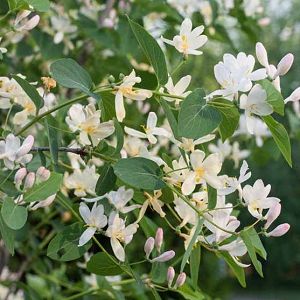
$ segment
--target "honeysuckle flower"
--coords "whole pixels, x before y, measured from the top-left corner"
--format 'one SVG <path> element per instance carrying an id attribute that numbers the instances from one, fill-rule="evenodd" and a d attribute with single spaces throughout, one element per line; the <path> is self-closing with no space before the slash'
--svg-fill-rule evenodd
<path id="1" fill-rule="evenodd" d="M 181 272 L 178 276 L 176 282 L 174 286 L 175 289 L 182 286 L 185 283 L 186 279 L 186 274 L 185 272 Z"/>
<path id="2" fill-rule="evenodd" d="M 284 102 L 285 104 L 289 102 L 299 102 L 300 98 L 300 87 L 299 87 L 293 91 L 290 95 L 290 96 L 285 99 Z"/>
<path id="3" fill-rule="evenodd" d="M 101 123 L 100 120 L 101 114 L 101 110 L 97 110 L 93 104 L 89 104 L 85 107 L 80 104 L 75 104 L 71 106 L 68 112 L 68 116 L 66 118 L 66 122 L 71 130 L 74 132 L 79 131 L 79 140 L 81 144 L 86 145 L 90 145 L 97 146 L 100 141 L 113 134 L 114 130 L 114 126 L 113 121 L 110 121 Z"/>
<path id="4" fill-rule="evenodd" d="M 13 170 L 16 165 L 24 165 L 31 161 L 33 155 L 29 153 L 33 145 L 34 141 L 34 137 L 30 135 L 26 137 L 22 144 L 19 137 L 14 136 L 13 134 L 9 134 L 4 140 L 0 141 L 0 160 L 3 159 L 6 168 Z"/>
<path id="5" fill-rule="evenodd" d="M 49 110 L 54 107 L 57 103 L 57 100 L 55 94 L 49 92 L 45 93 L 45 91 L 42 87 L 38 87 L 40 88 L 37 88 L 38 93 L 43 97 L 44 102 L 44 106 L 39 110 L 39 114 L 41 114 Z M 56 113 L 57 112 L 53 112 L 52 115 L 55 115 Z"/>
<path id="6" fill-rule="evenodd" d="M 19 189 L 22 183 L 24 178 L 26 177 L 27 173 L 27 169 L 24 167 L 21 168 L 15 173 L 14 180 L 15 185 L 17 189 Z"/>
<path id="7" fill-rule="evenodd" d="M 147 123 L 146 127 L 143 127 L 143 128 L 145 132 L 144 133 L 128 127 L 126 126 L 124 127 L 124 131 L 128 134 L 135 137 L 148 139 L 148 141 L 152 144 L 156 144 L 158 139 L 154 136 L 162 136 L 169 137 L 172 135 L 165 129 L 160 127 L 156 127 L 157 123 L 157 116 L 154 112 L 150 112 L 147 119 Z"/>
<path id="8" fill-rule="evenodd" d="M 281 212 L 281 204 L 278 202 L 276 202 L 268 211 L 264 218 L 265 218 L 266 222 L 264 226 L 265 229 L 267 230 L 270 226 L 279 216 Z"/>
<path id="9" fill-rule="evenodd" d="M 163 244 L 164 234 L 163 229 L 160 227 L 159 227 L 156 232 L 155 239 L 155 246 L 158 252 L 162 251 L 161 250 L 162 244 Z"/>
<path id="10" fill-rule="evenodd" d="M 284 223 L 277 226 L 277 227 L 270 232 L 266 233 L 266 236 L 269 237 L 279 237 L 285 234 L 289 231 L 290 227 L 290 225 L 288 223 Z"/>
<path id="11" fill-rule="evenodd" d="M 122 122 L 126 115 L 126 113 L 124 105 L 124 98 L 130 99 L 133 100 L 141 101 L 152 97 L 152 92 L 148 90 L 142 89 L 133 89 L 133 87 L 136 83 L 140 83 L 141 82 L 141 78 L 136 76 L 135 70 L 132 70 L 132 71 L 129 75 L 124 77 L 123 81 L 120 85 L 115 87 L 116 91 L 115 100 L 115 105 L 116 115 L 119 122 Z"/>
<path id="12" fill-rule="evenodd" d="M 54 41 L 53 39 L 54 44 L 58 44 L 62 42 L 65 38 L 65 35 L 69 35 L 74 33 L 77 31 L 77 27 L 76 26 L 71 24 L 69 18 L 66 16 L 61 16 L 56 15 L 50 17 L 51 25 L 51 29 L 54 30 L 55 34 L 54 35 Z M 68 40 L 67 39 L 67 44 L 69 44 Z"/>
<path id="13" fill-rule="evenodd" d="M 170 266 L 169 268 L 168 266 L 167 275 L 167 279 L 169 289 L 171 287 L 175 276 L 175 272 L 174 268 Z"/>
<path id="14" fill-rule="evenodd" d="M 178 13 L 184 17 L 192 17 L 192 14 L 195 12 L 199 12 L 202 3 L 197 0 L 167 0 L 168 4 L 169 4 L 175 8 L 178 12 Z"/>
<path id="15" fill-rule="evenodd" d="M 225 176 L 224 178 L 225 184 L 226 187 L 218 190 L 218 194 L 221 195 L 228 195 L 238 190 L 240 199 L 242 198 L 242 188 L 241 184 L 248 180 L 251 176 L 251 172 L 250 171 L 248 172 L 249 169 L 248 166 L 247 162 L 244 160 L 240 169 L 240 171 L 239 178 Z"/>
<path id="16" fill-rule="evenodd" d="M 260 0 L 244 0 L 243 2 L 243 6 L 245 13 L 246 16 L 251 17 L 255 16 L 255 14 L 260 13 L 262 13 L 264 8 L 263 8 L 262 4 Z"/>
<path id="17" fill-rule="evenodd" d="M 251 55 L 247 55 L 241 51 L 236 57 L 230 54 L 224 54 L 223 58 L 223 62 L 219 62 L 214 68 L 215 77 L 219 84 L 221 85 L 222 89 L 214 92 L 209 96 L 221 95 L 229 99 L 233 99 L 240 92 L 248 92 L 252 87 L 252 81 L 256 81 L 261 80 L 267 77 L 266 71 L 264 68 L 253 71 L 255 64 L 255 58 Z"/>
<path id="18" fill-rule="evenodd" d="M 185 56 L 188 56 L 189 54 L 196 55 L 200 55 L 204 52 L 197 50 L 201 47 L 208 41 L 207 36 L 202 34 L 204 30 L 204 26 L 198 26 L 192 30 L 192 24 L 191 19 L 187 18 L 181 23 L 180 31 L 179 35 L 174 36 L 173 40 L 169 40 L 162 37 L 161 38 L 164 42 L 175 47 L 177 51 L 181 53 Z"/>
<path id="19" fill-rule="evenodd" d="M 154 211 L 156 211 L 163 219 L 165 216 L 165 214 L 163 210 L 162 211 L 162 207 L 164 204 L 163 202 L 158 199 L 162 196 L 162 194 L 161 190 L 155 190 L 153 193 L 153 195 L 148 194 L 150 193 L 145 192 L 146 200 L 145 200 L 139 213 L 138 220 L 136 221 L 137 223 L 141 220 L 145 213 L 149 205 Z"/>
<path id="20" fill-rule="evenodd" d="M 170 75 L 167 84 L 165 85 L 165 89 L 166 87 L 168 93 L 171 95 L 177 96 L 185 98 L 187 96 L 192 92 L 190 91 L 186 91 L 191 81 L 192 77 L 189 75 L 182 77 L 174 86 L 174 84 L 172 79 Z M 175 105 L 178 106 L 182 100 L 182 99 L 175 98 L 171 98 L 166 96 L 164 96 L 164 99 L 167 101 L 171 102 L 175 101 Z"/>
<path id="21" fill-rule="evenodd" d="M 244 93 L 240 98 L 240 108 L 245 110 L 246 122 L 248 131 L 252 134 L 253 134 L 254 130 L 254 126 L 255 120 L 252 115 L 265 116 L 272 114 L 273 110 L 272 106 L 267 102 L 267 94 L 265 90 L 258 84 L 256 84 L 251 90 L 247 97 Z"/>
<path id="22" fill-rule="evenodd" d="M 247 248 L 241 238 L 238 238 L 232 242 L 218 247 L 219 250 L 223 251 L 227 251 L 233 259 L 238 266 L 245 268 L 251 266 L 248 264 L 244 264 L 239 261 L 238 258 L 246 254 L 247 252 Z"/>
<path id="23" fill-rule="evenodd" d="M 110 214 L 108 222 L 108 227 L 106 231 L 106 236 L 110 237 L 110 241 L 113 251 L 115 255 L 120 261 L 124 262 L 125 260 L 125 253 L 124 248 L 123 248 L 121 243 L 124 243 L 126 245 L 130 243 L 132 239 L 138 228 L 138 224 L 136 223 L 131 224 L 127 226 L 126 227 L 125 222 L 124 220 L 120 218 L 118 213 L 114 212 Z"/>
<path id="24" fill-rule="evenodd" d="M 153 148 L 151 152 L 147 149 L 147 147 L 143 145 L 143 146 L 140 147 L 139 155 L 137 156 L 142 157 L 143 157 L 153 161 L 157 163 L 159 166 L 166 165 L 166 163 L 157 155 L 153 153 Z"/>
<path id="25" fill-rule="evenodd" d="M 23 96 L 25 97 L 19 97 L 15 99 L 15 103 L 21 106 L 23 109 L 22 111 L 18 112 L 14 115 L 13 122 L 16 125 L 21 125 L 25 124 L 28 120 L 29 116 L 35 116 L 36 114 L 36 107 L 33 101 L 26 95 Z"/>
<path id="26" fill-rule="evenodd" d="M 166 175 L 165 179 L 171 183 L 172 185 L 181 186 L 182 183 L 188 175 L 189 174 L 189 170 L 187 164 L 182 156 L 181 155 L 178 161 L 174 160 L 172 162 L 172 168 L 171 168 L 167 165 L 165 165 L 163 169 L 166 174 Z"/>
<path id="27" fill-rule="evenodd" d="M 260 179 L 255 182 L 253 186 L 247 185 L 243 188 L 242 194 L 244 201 L 245 204 L 248 208 L 249 213 L 254 217 L 258 219 L 262 219 L 263 217 L 262 213 L 264 209 L 268 209 L 272 207 L 276 202 L 280 202 L 280 199 L 273 197 L 268 197 L 269 192 L 270 194 L 271 189 L 271 185 L 269 183 L 266 187 L 261 179 Z"/>
<path id="28" fill-rule="evenodd" d="M 215 188 L 221 188 L 221 181 L 217 174 L 221 171 L 222 163 L 220 157 L 217 153 L 209 155 L 205 160 L 205 153 L 200 150 L 196 150 L 190 154 L 190 161 L 192 169 L 188 174 L 183 183 L 181 190 L 184 195 L 188 195 L 192 193 L 195 189 L 196 185 L 202 183 L 206 183 L 210 185 Z"/>
<path id="29" fill-rule="evenodd" d="M 94 165 L 90 167 L 86 166 L 83 170 L 79 169 L 75 169 L 73 173 L 69 175 L 68 173 L 65 173 L 64 180 L 64 184 L 67 189 L 71 189 L 72 191 L 74 188 L 74 194 L 79 197 L 83 197 L 87 195 L 87 194 L 94 195 L 95 195 L 95 188 L 100 174 L 96 174 L 96 169 Z"/>
<path id="30" fill-rule="evenodd" d="M 149 257 L 154 248 L 155 241 L 153 237 L 149 237 L 146 241 L 144 247 L 144 251 L 146 255 L 146 258 L 149 259 Z"/>
<path id="31" fill-rule="evenodd" d="M 209 143 L 208 148 L 211 153 L 218 153 L 220 157 L 222 160 L 223 161 L 228 157 L 230 156 L 232 149 L 232 147 L 227 139 L 223 143 L 221 139 L 220 138 L 217 142 L 217 144 L 210 144 Z"/>
<path id="32" fill-rule="evenodd" d="M 250 155 L 251 152 L 249 150 L 243 149 L 245 150 L 240 150 L 240 146 L 238 142 L 236 141 L 235 141 L 232 146 L 232 152 L 230 156 L 230 157 L 234 162 L 234 168 L 238 168 L 240 161 L 246 158 Z"/>
<path id="33" fill-rule="evenodd" d="M 90 211 L 89 207 L 83 202 L 80 203 L 79 212 L 80 214 L 86 224 L 88 228 L 83 232 L 79 239 L 78 247 L 79 245 L 79 247 L 84 245 L 93 237 L 97 230 L 102 230 L 107 224 L 107 218 L 104 213 L 104 208 L 102 204 L 98 205 L 95 202 L 91 210 Z"/>
<path id="34" fill-rule="evenodd" d="M 141 205 L 133 205 L 127 206 L 128 202 L 133 198 L 134 192 L 132 189 L 125 189 L 125 186 L 121 186 L 117 191 L 113 191 L 109 192 L 106 196 L 111 204 L 115 207 L 116 210 L 120 212 L 125 214 L 133 210 L 141 207 Z"/>
<path id="35" fill-rule="evenodd" d="M 35 202 L 30 205 L 30 210 L 37 210 L 39 208 L 44 208 L 50 206 L 54 201 L 56 197 L 56 194 L 54 194 L 48 197 L 44 200 L 38 201 L 40 202 Z"/>
<path id="36" fill-rule="evenodd" d="M 25 178 L 24 185 L 24 190 L 28 190 L 28 189 L 32 188 L 35 182 L 35 179 L 36 177 L 34 172 L 29 172 Z"/>
<path id="37" fill-rule="evenodd" d="M 166 262 L 170 260 L 175 256 L 175 252 L 172 250 L 168 250 L 170 251 L 167 251 L 163 253 L 151 260 L 152 263 L 157 262 Z"/>
<path id="38" fill-rule="evenodd" d="M 213 134 L 209 134 L 195 140 L 182 137 L 182 141 L 179 141 L 175 140 L 176 145 L 181 148 L 187 152 L 192 152 L 195 150 L 195 146 L 205 143 L 206 143 L 214 139 L 215 137 L 215 135 Z"/>
<path id="39" fill-rule="evenodd" d="M 196 211 L 179 197 L 174 197 L 174 202 L 175 206 L 174 208 L 177 213 L 182 220 L 182 221 L 179 226 L 179 227 L 183 227 L 184 226 L 188 223 L 194 225 L 197 223 L 198 215 Z"/>

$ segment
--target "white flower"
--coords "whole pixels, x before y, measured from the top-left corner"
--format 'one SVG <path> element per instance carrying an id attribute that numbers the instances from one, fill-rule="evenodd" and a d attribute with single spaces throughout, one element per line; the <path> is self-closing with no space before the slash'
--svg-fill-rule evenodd
<path id="1" fill-rule="evenodd" d="M 196 150 L 190 154 L 190 161 L 192 169 L 187 176 L 184 181 L 181 190 L 184 195 L 188 195 L 192 193 L 195 189 L 196 185 L 202 183 L 207 183 L 215 188 L 221 188 L 221 179 L 217 176 L 220 171 L 222 166 L 222 162 L 218 154 L 210 154 L 205 160 L 205 153 L 200 150 Z"/>
<path id="2" fill-rule="evenodd" d="M 133 71 L 127 76 L 125 76 L 121 85 L 115 87 L 116 91 L 117 90 L 115 98 L 115 105 L 116 115 L 119 122 L 122 122 L 126 115 L 125 107 L 124 106 L 124 98 L 140 101 L 152 97 L 152 92 L 148 90 L 140 89 L 134 90 L 133 87 L 136 83 L 140 83 L 141 82 L 141 78 L 136 76 L 135 70 L 131 70 Z"/>
<path id="3" fill-rule="evenodd" d="M 7 49 L 3 47 L 0 47 L 0 60 L 2 56 L 2 54 L 7 53 Z M 0 44 L 2 40 L 2 37 L 0 37 Z"/>
<path id="4" fill-rule="evenodd" d="M 12 106 L 12 102 L 14 102 L 18 97 L 22 97 L 26 96 L 26 95 L 20 86 L 14 79 L 10 79 L 7 77 L 0 77 L 0 108 L 3 109 L 8 109 Z"/>
<path id="5" fill-rule="evenodd" d="M 174 202 L 175 206 L 174 208 L 177 213 L 182 220 L 181 225 L 180 223 L 179 227 L 183 227 L 184 226 L 188 223 L 194 225 L 197 223 L 198 217 L 198 213 L 190 206 L 180 198 L 176 196 L 175 198 L 174 196 Z"/>
<path id="6" fill-rule="evenodd" d="M 36 107 L 33 101 L 25 94 L 23 96 L 15 98 L 15 103 L 18 104 L 23 107 L 23 110 L 15 114 L 13 119 L 13 123 L 17 125 L 21 125 L 25 124 L 28 120 L 29 116 L 35 116 L 36 114 Z"/>
<path id="7" fill-rule="evenodd" d="M 106 196 L 111 204 L 116 208 L 116 210 L 124 214 L 142 206 L 140 205 L 134 205 L 126 206 L 129 201 L 133 198 L 134 193 L 135 192 L 131 189 L 126 190 L 124 186 L 121 186 L 117 191 L 113 191 L 109 192 Z"/>
<path id="8" fill-rule="evenodd" d="M 165 165 L 163 169 L 167 176 L 166 178 L 172 185 L 181 186 L 181 184 L 189 174 L 189 170 L 187 165 L 183 157 L 181 156 L 178 161 L 174 160 L 172 162 L 172 168 L 168 167 L 170 166 Z"/>
<path id="9" fill-rule="evenodd" d="M 139 155 L 137 156 L 141 157 L 146 158 L 155 162 L 156 162 L 159 166 L 167 164 L 157 155 L 152 151 L 156 149 L 152 149 L 151 153 L 147 148 L 147 147 L 143 145 L 143 146 L 140 147 Z"/>
<path id="10" fill-rule="evenodd" d="M 64 179 L 64 184 L 67 189 L 75 189 L 74 194 L 79 197 L 83 197 L 87 195 L 88 194 L 95 195 L 95 189 L 99 176 L 96 172 L 95 166 L 86 166 L 84 170 L 76 169 L 74 171 L 70 176 L 68 173 L 65 174 Z"/>
<path id="11" fill-rule="evenodd" d="M 125 253 L 124 248 L 123 248 L 121 243 L 124 243 L 126 245 L 130 243 L 132 239 L 138 228 L 138 224 L 134 223 L 127 226 L 126 227 L 125 222 L 124 220 L 120 218 L 118 213 L 113 212 L 109 217 L 108 226 L 107 230 L 106 231 L 106 235 L 111 238 L 110 239 L 111 244 L 113 251 L 115 255 L 120 261 L 124 262 L 125 260 Z"/>
<path id="12" fill-rule="evenodd" d="M 9 169 L 13 170 L 16 164 L 19 164 L 24 165 L 31 161 L 33 155 L 29 153 L 33 145 L 34 141 L 34 137 L 30 135 L 23 141 L 22 146 L 20 140 L 20 139 L 12 134 L 9 134 L 6 138 L 4 142 L 4 140 L 0 141 L 0 159 L 3 159 L 4 161 L 5 166 Z"/>
<path id="13" fill-rule="evenodd" d="M 273 197 L 268 197 L 268 193 L 269 194 L 271 189 L 271 185 L 264 186 L 264 184 L 262 180 L 256 180 L 256 181 L 253 186 L 247 185 L 243 188 L 242 194 L 245 204 L 248 208 L 248 210 L 252 216 L 258 219 L 264 218 L 262 214 L 264 209 L 270 209 L 276 202 L 280 202 L 280 199 Z"/>
<path id="14" fill-rule="evenodd" d="M 261 1 L 262 0 L 244 0 L 243 2 L 243 6 L 246 16 L 251 17 L 251 16 L 254 17 L 256 13 L 262 13 L 263 11 L 263 7 Z"/>
<path id="15" fill-rule="evenodd" d="M 254 128 L 255 118 L 253 118 L 253 114 L 260 116 L 266 116 L 272 114 L 273 110 L 272 106 L 267 102 L 267 94 L 265 90 L 258 84 L 256 84 L 251 90 L 247 97 L 244 93 L 240 98 L 240 108 L 245 110 L 247 128 L 250 133 L 253 134 L 254 130 Z"/>
<path id="16" fill-rule="evenodd" d="M 175 8 L 178 12 L 180 14 L 185 17 L 191 17 L 194 12 L 199 12 L 199 9 L 200 11 L 202 1 L 196 0 L 167 0 L 168 4 L 169 4 Z"/>
<path id="17" fill-rule="evenodd" d="M 214 139 L 215 137 L 215 135 L 213 134 L 209 134 L 195 140 L 182 137 L 182 141 L 179 141 L 175 140 L 176 145 L 181 148 L 187 152 L 192 152 L 195 150 L 195 146 L 205 143 Z"/>
<path id="18" fill-rule="evenodd" d="M 230 99 L 234 97 L 240 92 L 248 92 L 252 87 L 252 81 L 255 81 L 263 79 L 267 77 L 266 71 L 264 68 L 253 71 L 255 64 L 255 58 L 251 55 L 247 55 L 241 51 L 236 57 L 230 54 L 225 54 L 223 57 L 223 62 L 219 62 L 214 68 L 215 77 L 219 84 L 221 85 L 222 89 L 214 92 L 209 96 L 221 95 Z"/>
<path id="19" fill-rule="evenodd" d="M 92 104 L 90 104 L 85 107 L 80 104 L 75 104 L 71 106 L 68 112 L 68 116 L 66 117 L 66 121 L 70 128 L 73 132 L 80 131 L 79 140 L 81 144 L 86 145 L 91 145 L 91 140 L 93 145 L 93 146 L 97 146 L 100 141 L 113 134 L 114 130 L 114 126 L 113 121 L 110 121 L 102 123 L 100 122 L 101 112 L 100 110 L 96 110 L 95 106 Z"/>
<path id="20" fill-rule="evenodd" d="M 62 42 L 64 39 L 66 34 L 71 34 L 76 32 L 77 28 L 76 26 L 71 24 L 69 18 L 66 16 L 51 16 L 50 19 L 52 27 L 52 28 L 55 32 L 54 39 L 54 44 L 58 44 Z"/>
<path id="21" fill-rule="evenodd" d="M 232 147 L 227 139 L 223 143 L 221 139 L 219 139 L 216 145 L 214 144 L 209 144 L 208 148 L 211 153 L 218 153 L 223 162 L 225 159 L 225 158 L 229 157 L 232 150 Z"/>
<path id="22" fill-rule="evenodd" d="M 174 36 L 173 40 L 169 40 L 162 37 L 161 37 L 164 42 L 175 47 L 179 52 L 186 56 L 190 54 L 195 55 L 200 55 L 204 52 L 197 50 L 197 49 L 203 46 L 207 41 L 208 40 L 206 35 L 202 35 L 202 34 L 204 30 L 204 26 L 199 26 L 195 28 L 192 31 L 192 24 L 191 19 L 187 18 L 182 22 L 179 35 Z"/>
<path id="23" fill-rule="evenodd" d="M 232 152 L 230 157 L 234 162 L 234 168 L 238 168 L 240 161 L 246 158 L 250 155 L 251 152 L 250 151 L 245 149 L 246 150 L 240 150 L 239 143 L 236 141 L 235 141 L 232 146 Z"/>
<path id="24" fill-rule="evenodd" d="M 82 234 L 80 237 L 78 247 L 82 246 L 86 244 L 94 235 L 97 230 L 101 230 L 103 228 L 107 225 L 107 218 L 104 214 L 104 208 L 101 204 L 97 206 L 96 202 L 94 204 L 91 211 L 89 208 L 84 202 L 80 202 L 79 212 L 84 221 L 88 227 Z"/>
<path id="25" fill-rule="evenodd" d="M 173 81 L 171 77 L 170 76 L 166 85 L 165 84 L 165 89 L 166 87 L 168 93 L 171 95 L 177 96 L 185 98 L 187 96 L 192 92 L 190 91 L 186 91 L 191 81 L 191 76 L 189 75 L 183 77 L 174 85 Z M 164 96 L 164 99 L 167 101 L 171 102 L 175 101 L 175 105 L 178 106 L 182 100 L 182 99 L 175 98 L 171 98 L 166 96 Z"/>
<path id="26" fill-rule="evenodd" d="M 161 136 L 170 137 L 171 135 L 166 129 L 158 127 L 156 127 L 157 123 L 157 116 L 154 112 L 150 112 L 148 116 L 146 128 L 145 126 L 144 129 L 145 133 L 141 132 L 125 126 L 124 130 L 127 134 L 140 138 L 144 138 L 148 139 L 151 144 L 155 144 L 157 143 L 157 139 L 154 135 Z"/>

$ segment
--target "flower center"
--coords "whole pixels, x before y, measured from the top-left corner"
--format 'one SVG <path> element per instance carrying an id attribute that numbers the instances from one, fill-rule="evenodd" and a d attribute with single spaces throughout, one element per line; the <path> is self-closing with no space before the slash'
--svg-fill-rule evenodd
<path id="1" fill-rule="evenodd" d="M 202 167 L 200 167 L 195 170 L 196 176 L 195 181 L 197 182 L 195 183 L 200 183 L 204 175 L 205 171 L 206 170 Z"/>
<path id="2" fill-rule="evenodd" d="M 182 41 L 182 49 L 185 54 L 187 54 L 188 49 L 189 47 L 187 37 L 186 35 L 182 35 L 181 37 Z"/>

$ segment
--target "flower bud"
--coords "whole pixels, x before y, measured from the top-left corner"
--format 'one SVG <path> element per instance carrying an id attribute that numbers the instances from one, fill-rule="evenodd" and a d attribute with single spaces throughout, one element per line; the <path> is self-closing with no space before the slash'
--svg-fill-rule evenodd
<path id="1" fill-rule="evenodd" d="M 24 141 L 22 145 L 19 149 L 16 154 L 16 157 L 19 158 L 27 154 L 31 149 L 34 143 L 34 137 L 31 135 L 29 135 Z"/>
<path id="2" fill-rule="evenodd" d="M 27 172 L 26 168 L 20 168 L 15 174 L 14 181 L 17 187 L 21 187 L 19 186 L 21 185 L 23 180 L 27 174 Z"/>
<path id="3" fill-rule="evenodd" d="M 268 55 L 266 50 L 263 44 L 259 42 L 256 45 L 256 56 L 260 64 L 266 68 L 269 68 Z"/>
<path id="4" fill-rule="evenodd" d="M 280 214 L 281 210 L 281 204 L 277 202 L 269 209 L 265 217 L 267 221 L 266 222 L 264 226 L 265 229 L 268 229 L 273 222 L 277 219 Z"/>
<path id="5" fill-rule="evenodd" d="M 146 258 L 149 259 L 149 257 L 152 251 L 153 251 L 154 245 L 155 242 L 153 237 L 149 237 L 146 241 L 144 246 L 144 250 L 146 255 Z"/>
<path id="6" fill-rule="evenodd" d="M 282 224 L 278 225 L 275 229 L 265 235 L 268 237 L 279 237 L 287 233 L 290 228 L 290 225 L 287 223 Z"/>
<path id="7" fill-rule="evenodd" d="M 173 282 L 173 280 L 175 276 L 175 272 L 174 268 L 170 266 L 167 271 L 167 277 L 168 287 L 170 288 Z"/>
<path id="8" fill-rule="evenodd" d="M 38 15 L 36 15 L 30 19 L 21 27 L 20 28 L 21 30 L 25 30 L 27 31 L 31 30 L 37 26 L 40 20 L 40 16 Z"/>
<path id="9" fill-rule="evenodd" d="M 289 97 L 284 100 L 285 103 L 291 102 L 295 102 L 300 100 L 300 87 L 297 88 L 297 89 L 293 91 Z"/>
<path id="10" fill-rule="evenodd" d="M 31 172 L 29 173 L 28 173 L 25 179 L 24 188 L 24 189 L 28 189 L 32 187 L 34 185 L 35 179 L 35 173 Z"/>
<path id="11" fill-rule="evenodd" d="M 122 80 L 124 79 L 125 75 L 122 73 L 119 74 L 119 79 Z"/>
<path id="12" fill-rule="evenodd" d="M 48 180 L 50 176 L 50 171 L 44 167 L 42 166 L 40 167 L 39 167 L 36 173 L 37 181 L 43 182 Z"/>
<path id="13" fill-rule="evenodd" d="M 278 64 L 277 69 L 277 71 L 274 77 L 275 79 L 278 76 L 282 76 L 286 74 L 290 69 L 293 63 L 294 59 L 294 58 L 293 54 L 289 53 L 290 54 L 285 55 Z"/>
<path id="14" fill-rule="evenodd" d="M 112 75 L 111 74 L 108 78 L 108 82 L 110 83 L 114 83 L 115 81 L 115 77 Z"/>
<path id="15" fill-rule="evenodd" d="M 172 250 L 168 250 L 170 251 L 167 251 L 163 253 L 157 257 L 152 260 L 151 262 L 165 262 L 170 260 L 175 256 L 175 252 Z"/>
<path id="16" fill-rule="evenodd" d="M 185 272 L 181 272 L 178 276 L 175 284 L 175 288 L 177 288 L 181 286 L 185 283 L 186 279 L 186 274 Z"/>
<path id="17" fill-rule="evenodd" d="M 156 232 L 155 241 L 155 246 L 158 252 L 160 252 L 163 241 L 163 230 L 162 228 L 158 228 Z"/>

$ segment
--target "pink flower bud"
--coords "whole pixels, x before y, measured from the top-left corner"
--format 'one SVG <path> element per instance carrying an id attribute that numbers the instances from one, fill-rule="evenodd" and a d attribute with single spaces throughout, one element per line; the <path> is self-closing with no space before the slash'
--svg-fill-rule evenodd
<path id="1" fill-rule="evenodd" d="M 34 143 L 34 137 L 31 135 L 29 135 L 24 141 L 22 145 L 19 149 L 16 154 L 16 158 L 19 158 L 27 154 L 31 149 Z"/>
<path id="2" fill-rule="evenodd" d="M 256 45 L 256 56 L 260 64 L 266 68 L 269 68 L 269 65 L 267 52 L 263 44 L 259 42 Z"/>
<path id="3" fill-rule="evenodd" d="M 175 288 L 182 286 L 185 282 L 186 280 L 186 274 L 183 272 L 179 274 L 176 281 L 175 286 Z"/>
<path id="4" fill-rule="evenodd" d="M 158 228 L 156 232 L 155 241 L 155 246 L 158 252 L 160 252 L 163 241 L 163 230 L 162 228 Z"/>
<path id="5" fill-rule="evenodd" d="M 14 179 L 14 181 L 17 187 L 19 187 L 21 184 L 23 180 L 27 174 L 27 172 L 26 168 L 20 168 L 16 173 Z"/>
<path id="6" fill-rule="evenodd" d="M 174 268 L 170 266 L 167 271 L 167 277 L 168 287 L 170 288 L 173 282 L 173 280 L 175 276 L 175 272 Z"/>
<path id="7" fill-rule="evenodd" d="M 31 172 L 27 174 L 24 185 L 24 189 L 28 189 L 32 187 L 34 185 L 35 179 L 35 173 Z"/>
<path id="8" fill-rule="evenodd" d="M 285 103 L 291 102 L 295 102 L 300 100 L 300 87 L 297 88 L 297 89 L 293 91 L 289 97 L 284 100 Z"/>
<path id="9" fill-rule="evenodd" d="M 146 255 L 147 260 L 148 259 L 152 251 L 153 251 L 154 245 L 155 242 L 153 237 L 149 237 L 146 241 L 144 246 L 144 250 Z"/>
<path id="10" fill-rule="evenodd" d="M 266 234 L 266 236 L 271 237 L 279 237 L 287 233 L 290 228 L 290 225 L 287 223 L 282 224 L 278 225 L 275 229 L 270 232 Z"/>
<path id="11" fill-rule="evenodd" d="M 49 170 L 42 166 L 40 167 L 39 167 L 36 173 L 37 180 L 41 182 L 46 181 L 49 179 L 50 175 L 51 174 Z"/>
<path id="12" fill-rule="evenodd" d="M 282 76 L 286 74 L 290 69 L 293 63 L 294 59 L 294 58 L 293 54 L 289 53 L 290 54 L 285 55 L 278 64 L 277 69 L 277 71 L 274 77 L 275 79 L 278 76 Z"/>
<path id="13" fill-rule="evenodd" d="M 277 219 L 280 214 L 281 210 L 281 204 L 277 202 L 277 203 L 270 208 L 267 213 L 265 217 L 267 221 L 265 225 L 264 226 L 265 229 L 268 229 L 273 222 Z"/>
<path id="14" fill-rule="evenodd" d="M 21 30 L 25 30 L 27 31 L 31 30 L 37 26 L 40 20 L 40 16 L 39 15 L 35 15 L 35 16 L 28 20 L 21 28 Z"/>
<path id="15" fill-rule="evenodd" d="M 167 251 L 163 253 L 157 257 L 152 260 L 151 262 L 165 262 L 170 260 L 175 256 L 175 252 L 172 250 L 168 250 L 170 251 Z"/>

